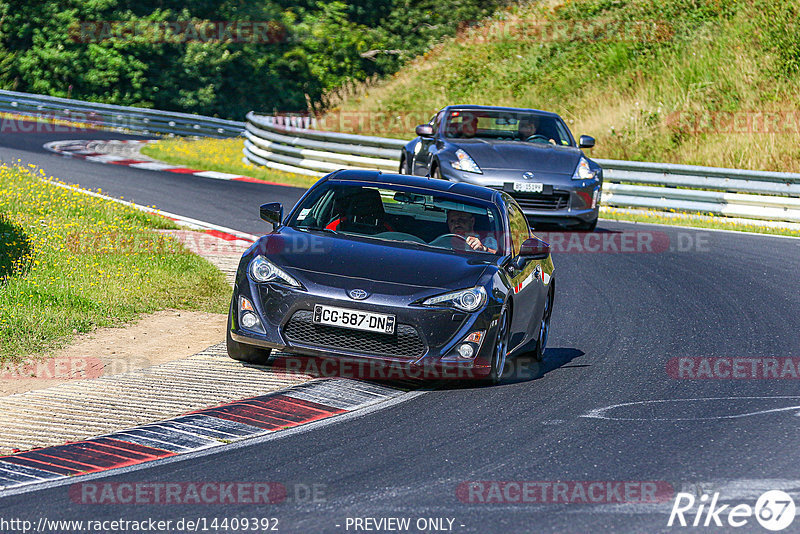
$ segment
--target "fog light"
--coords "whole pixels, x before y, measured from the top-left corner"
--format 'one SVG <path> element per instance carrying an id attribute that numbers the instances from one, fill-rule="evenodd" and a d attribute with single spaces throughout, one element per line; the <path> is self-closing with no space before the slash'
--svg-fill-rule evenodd
<path id="1" fill-rule="evenodd" d="M 458 349 L 459 354 L 462 358 L 467 359 L 471 358 L 474 354 L 474 348 L 469 344 L 465 343 L 460 345 Z"/>
<path id="2" fill-rule="evenodd" d="M 255 310 L 252 304 L 247 298 L 243 297 L 240 296 L 239 301 L 240 307 L 240 311 L 252 311 L 254 312 Z"/>
<path id="3" fill-rule="evenodd" d="M 247 328 L 251 328 L 255 326 L 259 321 L 255 314 L 249 312 L 245 312 L 241 318 L 241 325 Z"/>
<path id="4" fill-rule="evenodd" d="M 473 332 L 468 336 L 465 339 L 466 342 L 471 342 L 480 345 L 481 341 L 483 337 L 484 331 L 475 331 L 477 332 Z"/>

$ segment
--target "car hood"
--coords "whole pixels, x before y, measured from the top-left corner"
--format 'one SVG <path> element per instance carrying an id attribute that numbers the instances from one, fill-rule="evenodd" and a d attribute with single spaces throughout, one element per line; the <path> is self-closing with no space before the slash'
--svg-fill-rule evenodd
<path id="1" fill-rule="evenodd" d="M 332 276 L 336 277 L 355 278 L 378 283 L 382 286 L 390 284 L 419 288 L 444 289 L 459 289 L 476 285 L 487 266 L 495 262 L 496 257 L 491 255 L 467 254 L 463 255 L 424 249 L 413 246 L 347 236 L 293 230 L 289 228 L 284 228 L 261 238 L 255 245 L 257 252 L 298 277 L 322 284 Z"/>
<path id="2" fill-rule="evenodd" d="M 573 174 L 582 154 L 581 150 L 575 147 L 547 145 L 509 141 L 493 141 L 478 139 L 467 141 L 460 139 L 456 146 L 466 151 L 482 169 L 488 170 L 503 169 L 538 172 L 549 174 Z"/>

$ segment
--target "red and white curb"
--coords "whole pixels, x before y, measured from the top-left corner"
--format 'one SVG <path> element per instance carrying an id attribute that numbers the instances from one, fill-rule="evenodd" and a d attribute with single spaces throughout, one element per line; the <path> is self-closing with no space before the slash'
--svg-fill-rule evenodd
<path id="1" fill-rule="evenodd" d="M 92 147 L 99 145 L 125 145 L 131 148 L 130 152 L 138 155 L 138 149 L 153 141 L 145 140 L 115 140 L 111 141 L 91 140 L 62 140 L 49 142 L 43 145 L 45 149 L 65 157 L 84 159 L 93 162 L 118 165 L 147 170 L 167 172 L 228 181 L 239 181 L 272 185 L 288 186 L 288 184 L 266 181 L 246 176 L 222 172 L 193 169 L 169 164 L 157 161 L 141 156 L 130 158 L 123 155 L 101 152 Z"/>
<path id="2" fill-rule="evenodd" d="M 281 391 L 200 410 L 158 423 L 149 424 L 82 441 L 28 451 L 0 458 L 0 495 L 40 483 L 53 482 L 72 477 L 128 467 L 222 446 L 245 439 L 264 436 L 370 407 L 406 395 L 406 390 L 379 384 L 347 379 L 317 379 Z"/>

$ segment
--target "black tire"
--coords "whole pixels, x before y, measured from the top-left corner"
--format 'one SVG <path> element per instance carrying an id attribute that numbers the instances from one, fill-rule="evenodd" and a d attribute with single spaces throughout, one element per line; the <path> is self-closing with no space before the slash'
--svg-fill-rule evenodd
<path id="1" fill-rule="evenodd" d="M 496 385 L 500 383 L 502 379 L 502 375 L 507 359 L 508 340 L 510 319 L 507 309 L 504 309 L 499 320 L 498 333 L 492 357 L 490 373 L 485 380 L 486 385 Z"/>
<path id="2" fill-rule="evenodd" d="M 432 171 L 431 176 L 433 179 L 443 180 L 444 179 L 442 176 L 439 166 L 438 165 L 434 167 Z"/>
<path id="3" fill-rule="evenodd" d="M 226 328 L 226 345 L 228 356 L 235 360 L 249 363 L 265 365 L 268 364 L 273 349 L 268 349 L 240 343 L 232 339 L 230 331 L 232 307 L 229 313 L 228 322 Z"/>
<path id="4" fill-rule="evenodd" d="M 554 298 L 554 281 L 551 281 L 549 290 L 545 302 L 545 307 L 540 325 L 539 333 L 536 345 L 533 354 L 533 359 L 536 361 L 542 361 L 544 357 L 544 353 L 548 338 Z"/>
<path id="5" fill-rule="evenodd" d="M 407 166 L 407 161 L 405 157 L 404 156 L 401 160 L 399 167 L 398 173 L 401 174 L 412 174 L 408 171 Z"/>
<path id="6" fill-rule="evenodd" d="M 594 232 L 596 228 L 599 219 L 595 219 L 591 221 L 579 224 L 577 228 L 580 231 L 590 232 Z"/>

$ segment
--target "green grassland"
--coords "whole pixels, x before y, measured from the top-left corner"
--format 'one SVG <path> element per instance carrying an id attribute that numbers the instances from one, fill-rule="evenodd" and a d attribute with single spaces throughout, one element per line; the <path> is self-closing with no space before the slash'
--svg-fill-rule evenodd
<path id="1" fill-rule="evenodd" d="M 153 230 L 174 227 L 170 220 L 44 181 L 44 172 L 25 167 L 2 165 L 0 169 L 0 361 L 17 360 L 26 356 L 46 353 L 67 343 L 74 334 L 88 332 L 97 327 L 122 325 L 144 313 L 170 308 L 225 313 L 231 291 L 220 272 L 204 259 L 190 253 L 180 244 Z"/>

